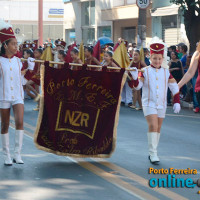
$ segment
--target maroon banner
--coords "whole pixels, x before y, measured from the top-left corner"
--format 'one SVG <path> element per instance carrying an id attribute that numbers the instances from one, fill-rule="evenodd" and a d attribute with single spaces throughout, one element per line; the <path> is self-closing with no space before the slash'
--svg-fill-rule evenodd
<path id="1" fill-rule="evenodd" d="M 119 114 L 121 90 L 125 79 L 124 69 L 122 69 L 117 72 L 110 72 L 105 68 L 101 71 L 93 71 L 87 70 L 85 64 L 81 70 L 72 71 L 66 63 L 63 69 L 57 69 L 49 67 L 47 61 L 41 71 L 42 97 L 40 101 L 40 110 L 37 127 L 35 134 L 35 144 L 39 149 L 59 155 L 82 157 L 110 157 L 111 153 L 114 151 L 116 143 L 116 134 Z"/>

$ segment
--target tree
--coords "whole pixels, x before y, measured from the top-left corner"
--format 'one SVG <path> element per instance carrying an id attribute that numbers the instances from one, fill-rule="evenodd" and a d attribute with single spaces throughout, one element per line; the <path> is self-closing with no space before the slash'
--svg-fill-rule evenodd
<path id="1" fill-rule="evenodd" d="M 170 2 L 174 3 L 181 6 L 182 11 L 183 9 L 184 22 L 187 36 L 190 43 L 190 52 L 192 53 L 194 52 L 196 48 L 196 44 L 200 39 L 200 0 L 170 0 Z"/>

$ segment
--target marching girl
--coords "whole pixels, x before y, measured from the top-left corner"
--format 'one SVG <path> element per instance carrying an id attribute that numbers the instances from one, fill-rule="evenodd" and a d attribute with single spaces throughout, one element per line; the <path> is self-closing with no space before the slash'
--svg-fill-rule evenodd
<path id="1" fill-rule="evenodd" d="M 34 97 L 34 101 L 38 102 L 37 103 L 37 107 L 32 110 L 37 111 L 39 110 L 39 101 L 40 97 L 39 93 L 40 79 L 40 65 L 42 64 L 38 63 L 35 63 L 34 69 L 32 75 L 30 79 L 26 84 L 26 91 L 28 91 L 31 95 L 33 99 Z M 39 48 L 34 51 L 34 58 L 37 60 L 41 60 L 41 55 L 42 57 L 43 50 Z M 34 84 L 34 88 L 33 86 Z"/>
<path id="2" fill-rule="evenodd" d="M 84 64 L 91 65 L 100 65 L 100 61 L 99 61 L 92 55 L 93 53 L 93 48 L 91 47 L 85 47 L 84 53 L 85 57 L 85 61 Z M 88 69 L 97 71 L 100 69 L 96 68 L 98 69 L 94 68 L 90 68 Z"/>
<path id="3" fill-rule="evenodd" d="M 20 155 L 23 141 L 24 128 L 23 127 L 24 104 L 24 100 L 21 73 L 22 64 L 19 58 L 14 56 L 17 52 L 18 47 L 16 38 L 12 29 L 10 25 L 2 20 L 0 22 L 0 40 L 2 44 L 0 54 L 0 102 L 1 124 L 1 135 L 2 145 L 4 157 L 4 165 L 11 166 L 13 162 L 19 164 L 23 164 L 23 162 Z M 15 122 L 15 144 L 13 161 L 12 161 L 9 148 L 9 131 L 8 133 L 10 118 L 10 110 L 12 106 L 14 114 Z"/>
<path id="4" fill-rule="evenodd" d="M 76 47 L 75 47 L 71 50 L 70 54 L 73 60 L 72 63 L 81 64 L 83 64 L 82 60 L 79 58 L 79 49 Z M 72 66 L 73 71 L 74 70 L 77 70 L 81 68 L 78 66 Z"/>
<path id="5" fill-rule="evenodd" d="M 100 61 L 99 61 L 92 55 L 93 53 L 93 48 L 91 47 L 85 47 L 84 54 L 85 52 L 85 64 L 92 65 L 100 65 Z"/>
<path id="6" fill-rule="evenodd" d="M 133 58 L 129 66 L 130 67 L 136 67 L 138 69 L 142 69 L 140 68 L 146 67 L 146 66 L 145 62 L 141 61 L 140 58 L 140 51 L 138 50 L 134 50 L 133 52 L 133 56 L 132 56 Z M 141 90 L 135 90 L 133 87 L 133 105 L 129 107 L 137 110 L 142 110 L 141 94 Z M 136 107 L 136 103 L 138 100 L 139 108 Z"/>
<path id="7" fill-rule="evenodd" d="M 120 68 L 116 63 L 113 58 L 113 52 L 111 51 L 105 51 L 104 54 L 104 58 L 101 64 L 103 66 L 115 67 Z M 112 70 L 112 72 L 114 71 L 116 70 Z M 108 71 L 110 71 L 109 69 Z"/>
<path id="8" fill-rule="evenodd" d="M 29 81 L 31 77 L 30 76 L 34 69 L 35 65 L 36 64 L 32 61 L 36 60 L 33 58 L 34 56 L 32 49 L 28 49 L 24 50 L 24 56 L 23 54 L 24 59 L 27 59 L 27 66 L 22 68 L 26 68 L 22 70 L 22 82 L 25 92 L 26 90 L 27 95 L 31 97 L 32 98 L 34 98 L 34 95 L 28 90 L 26 84 L 27 86 L 28 79 Z M 31 73 L 28 73 L 28 69 L 29 71 Z"/>
<path id="9" fill-rule="evenodd" d="M 64 50 L 59 50 L 58 53 L 58 60 L 59 58 L 58 62 L 65 62 L 65 57 L 66 55 Z M 60 69 L 64 66 L 59 64 L 58 67 L 58 69 Z"/>
<path id="10" fill-rule="evenodd" d="M 148 124 L 148 129 L 149 129 L 147 134 L 148 138 L 149 156 L 150 162 L 154 164 L 158 164 L 160 160 L 157 154 L 157 148 L 159 141 L 160 136 L 160 132 L 163 120 L 165 116 L 167 105 L 167 91 L 169 86 L 174 98 L 174 104 L 173 108 L 175 113 L 179 113 L 181 108 L 180 106 L 179 91 L 178 85 L 173 77 L 170 73 L 168 67 L 167 69 L 167 64 L 166 59 L 167 51 L 164 51 L 166 45 L 158 39 L 160 38 L 155 37 L 150 47 L 150 56 L 151 64 L 147 67 L 143 68 L 143 72 L 138 73 L 138 69 L 135 67 L 131 68 L 135 70 L 130 72 L 131 76 L 132 74 L 134 88 L 139 91 L 142 87 L 142 98 L 143 112 Z"/>

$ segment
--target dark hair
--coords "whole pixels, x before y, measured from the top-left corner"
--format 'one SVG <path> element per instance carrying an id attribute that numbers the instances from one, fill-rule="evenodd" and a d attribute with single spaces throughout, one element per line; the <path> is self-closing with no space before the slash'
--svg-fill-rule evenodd
<path id="1" fill-rule="evenodd" d="M 34 57 L 33 51 L 31 49 L 28 49 L 24 50 L 23 54 L 25 52 L 30 55 L 30 57 L 34 58 L 32 57 Z"/>
<path id="2" fill-rule="evenodd" d="M 41 54 L 43 53 L 43 50 L 40 48 L 34 50 L 38 52 Z"/>
<path id="3" fill-rule="evenodd" d="M 55 40 L 55 44 L 58 44 L 59 40 Z"/>
<path id="4" fill-rule="evenodd" d="M 181 48 L 183 50 L 185 51 L 183 52 L 187 52 L 188 48 L 186 45 L 182 45 Z"/>
<path id="5" fill-rule="evenodd" d="M 150 51 L 146 48 L 143 48 L 144 53 L 148 52 Z"/>
<path id="6" fill-rule="evenodd" d="M 133 53 L 136 52 L 140 55 L 140 51 L 138 50 L 134 50 Z"/>
<path id="7" fill-rule="evenodd" d="M 111 51 L 105 51 L 105 53 L 106 53 L 111 57 L 113 57 L 113 52 Z"/>
<path id="8" fill-rule="evenodd" d="M 2 43 L 1 49 L 0 52 L 0 56 L 5 55 L 6 54 L 6 50 L 4 46 L 4 45 L 8 45 L 10 41 L 10 39 Z"/>
<path id="9" fill-rule="evenodd" d="M 86 50 L 92 54 L 93 54 L 93 48 L 89 46 L 85 47 L 85 49 L 88 49 Z"/>
<path id="10" fill-rule="evenodd" d="M 80 51 L 76 48 L 74 48 L 70 51 L 76 54 L 80 53 L 78 52 Z"/>
<path id="11" fill-rule="evenodd" d="M 171 54 L 174 53 L 176 57 L 176 59 L 179 59 L 178 54 L 176 51 L 172 51 L 170 55 L 170 59 L 171 58 Z"/>
<path id="12" fill-rule="evenodd" d="M 175 45 L 171 45 L 173 46 L 168 47 L 172 49 L 172 51 L 176 51 L 176 46 Z"/>
<path id="13" fill-rule="evenodd" d="M 59 50 L 58 53 L 63 56 L 63 59 L 66 55 L 64 50 L 63 50 Z"/>

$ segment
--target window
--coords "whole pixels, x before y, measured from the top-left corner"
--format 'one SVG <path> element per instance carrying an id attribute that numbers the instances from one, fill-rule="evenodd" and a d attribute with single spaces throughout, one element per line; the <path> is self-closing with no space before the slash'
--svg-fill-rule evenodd
<path id="1" fill-rule="evenodd" d="M 75 29 L 69 29 L 65 31 L 66 36 L 65 41 L 68 43 L 66 44 L 70 44 L 74 42 L 76 38 Z"/>
<path id="2" fill-rule="evenodd" d="M 126 0 L 128 5 L 135 4 L 136 4 L 136 0 Z"/>
<path id="3" fill-rule="evenodd" d="M 136 32 L 136 28 L 134 27 L 124 27 L 126 28 L 122 28 L 122 37 L 129 42 L 133 43 L 134 41 L 135 43 Z"/>
<path id="4" fill-rule="evenodd" d="M 123 6 L 125 5 L 125 0 L 113 0 L 113 5 L 114 7 Z"/>
<path id="5" fill-rule="evenodd" d="M 136 4 L 136 0 L 113 0 L 113 6 L 116 7 L 120 6 L 129 5 Z"/>
<path id="6" fill-rule="evenodd" d="M 111 27 L 109 26 L 101 26 L 103 27 L 99 27 L 98 30 L 98 37 L 103 37 L 103 36 L 107 37 L 111 37 Z"/>
<path id="7" fill-rule="evenodd" d="M 83 41 L 85 45 L 93 45 L 95 41 L 95 29 L 93 28 L 83 28 L 82 35 Z"/>
<path id="8" fill-rule="evenodd" d="M 82 18 L 82 26 L 86 26 L 95 25 L 95 1 L 89 1 L 87 2 L 82 2 L 82 3 L 81 7 L 82 6 L 81 10 L 82 14 L 81 12 Z"/>

